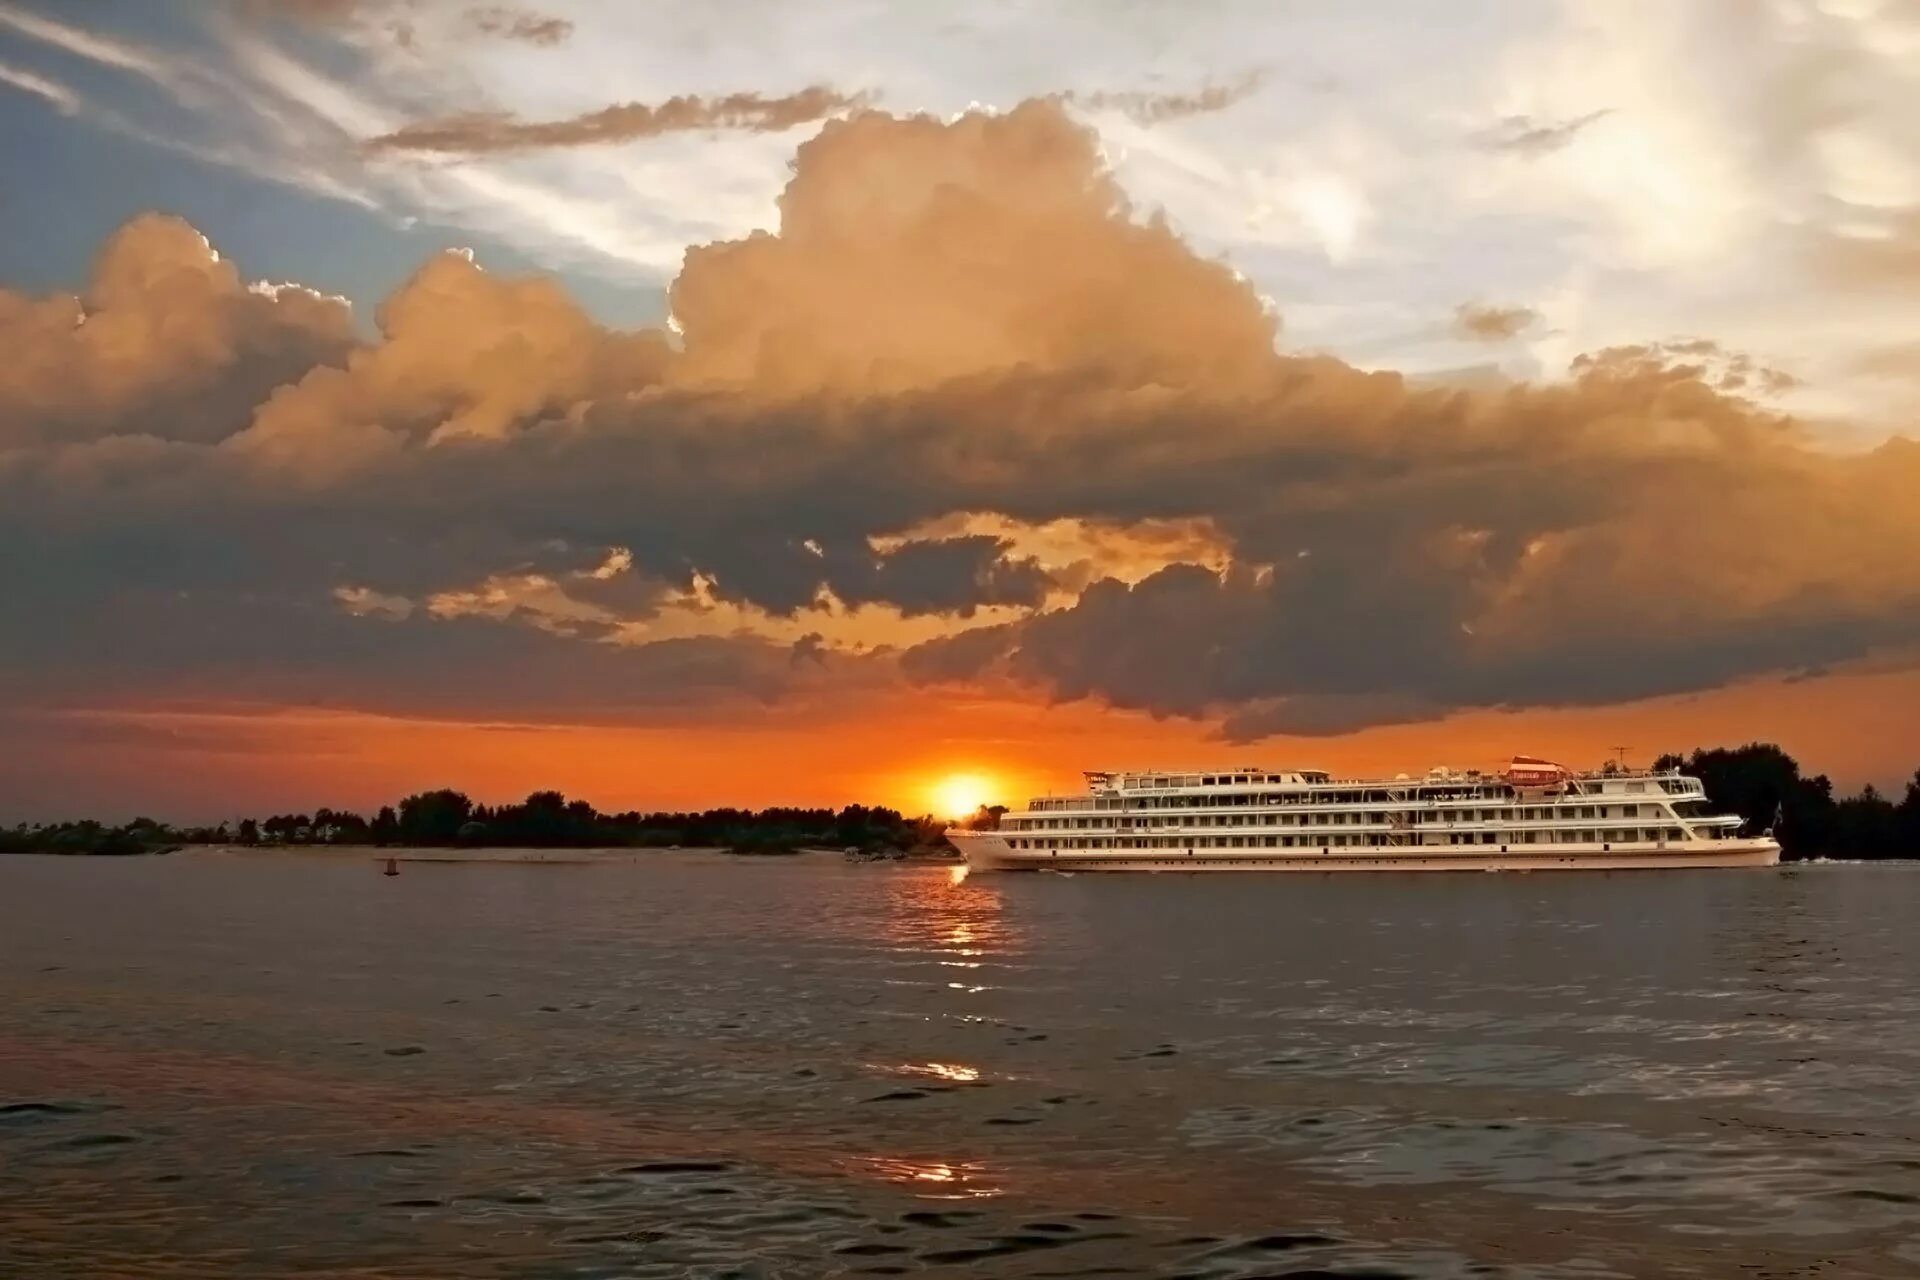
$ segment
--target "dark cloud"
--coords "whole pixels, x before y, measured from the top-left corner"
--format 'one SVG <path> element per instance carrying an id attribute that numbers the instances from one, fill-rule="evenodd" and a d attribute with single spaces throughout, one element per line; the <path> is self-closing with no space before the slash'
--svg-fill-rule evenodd
<path id="1" fill-rule="evenodd" d="M 366 142 L 368 150 L 458 154 L 479 154 L 629 142 L 679 132 L 714 130 L 773 132 L 812 122 L 859 105 L 863 98 L 815 85 L 788 95 L 772 97 L 747 91 L 718 97 L 676 96 L 658 104 L 622 103 L 564 120 L 531 122 L 503 113 L 476 113 L 417 123 Z"/>
<path id="2" fill-rule="evenodd" d="M 1477 135 L 1476 142 L 1484 149 L 1534 158 L 1560 150 L 1571 144 L 1580 133 L 1612 113 L 1611 107 L 1563 120 L 1541 120 L 1525 115 L 1506 116 L 1495 127 Z"/>
<path id="3" fill-rule="evenodd" d="M 1454 335 L 1469 340 L 1495 342 L 1507 341 L 1517 336 L 1539 320 L 1539 314 L 1530 308 L 1518 306 L 1503 307 L 1494 305 L 1470 302 L 1456 308 L 1452 327 Z"/>
<path id="4" fill-rule="evenodd" d="M 968 617 L 980 606 L 1005 605 L 1034 608 L 1043 603 L 1053 579 L 1030 558 L 1010 558 L 1011 542 L 983 534 L 960 537 L 910 541 L 889 552 L 829 558 L 826 580 L 836 596 L 850 604 L 881 603 L 896 605 L 905 615 L 946 614 Z"/>
<path id="5" fill-rule="evenodd" d="M 515 718 L 651 716 L 651 708 L 766 702 L 832 688 L 892 689 L 894 679 L 1009 681 L 1041 698 L 1091 698 L 1166 715 L 1222 717 L 1229 733 L 1320 732 L 1471 707 L 1579 705 L 1711 687 L 1746 676 L 1838 664 L 1920 636 L 1920 445 L 1897 440 L 1869 454 L 1829 455 L 1750 396 L 1772 389 L 1770 372 L 1699 339 L 1594 352 L 1563 383 L 1425 387 L 1328 358 L 1276 354 L 1276 323 L 1241 279 L 1127 205 L 1088 132 L 1049 101 L 948 122 L 864 112 L 830 123 L 799 149 L 777 231 L 692 250 L 670 296 L 679 336 L 603 329 L 552 281 L 494 276 L 458 253 L 434 258 L 380 309 L 376 337 L 354 341 L 340 305 L 312 295 L 250 290 L 179 224 L 137 224 L 112 245 L 85 300 L 4 296 L 0 328 L 25 359 L 1 372 L 0 701 L 237 698 Z M 1090 583 L 1045 569 L 1035 529 L 1081 521 L 1087 537 L 1201 521 L 1231 564 L 1165 563 Z M 901 630 L 852 636 L 870 613 L 955 630 L 994 606 L 1018 617 L 890 653 Z M 936 531 L 954 513 L 995 513 L 995 534 Z"/>

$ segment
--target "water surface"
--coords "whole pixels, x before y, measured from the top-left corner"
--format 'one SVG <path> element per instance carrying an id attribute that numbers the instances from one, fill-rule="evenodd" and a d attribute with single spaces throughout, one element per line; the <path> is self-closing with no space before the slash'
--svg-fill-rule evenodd
<path id="1" fill-rule="evenodd" d="M 971 876 L 941 868 L 668 853 L 561 864 L 408 862 L 390 879 L 366 856 L 206 852 L 146 860 L 0 858 L 0 1274 L 9 1277 L 811 1277 L 835 1275 L 1521 1277 L 1913 1277 L 1920 1262 L 1920 867 L 1862 866 L 1564 876 Z"/>

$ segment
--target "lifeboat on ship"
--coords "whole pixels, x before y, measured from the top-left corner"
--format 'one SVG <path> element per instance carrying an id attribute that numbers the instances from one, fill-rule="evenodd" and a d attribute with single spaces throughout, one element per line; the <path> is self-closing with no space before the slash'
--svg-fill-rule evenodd
<path id="1" fill-rule="evenodd" d="M 1536 757 L 1517 755 L 1512 757 L 1501 775 L 1502 779 L 1519 792 L 1540 794 L 1556 792 L 1564 787 L 1572 776 L 1572 771 L 1561 764 Z"/>

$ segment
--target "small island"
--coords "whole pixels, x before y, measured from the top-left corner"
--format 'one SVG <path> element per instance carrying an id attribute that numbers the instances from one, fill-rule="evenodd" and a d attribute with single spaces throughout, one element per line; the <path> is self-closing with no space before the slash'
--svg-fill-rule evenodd
<path id="1" fill-rule="evenodd" d="M 168 853 L 190 845 L 563 849 L 718 849 L 745 855 L 783 855 L 814 849 L 845 851 L 866 860 L 956 856 L 943 834 L 950 823 L 927 814 L 913 818 L 886 806 L 718 808 L 695 812 L 600 812 L 590 803 L 553 790 L 537 791 L 520 803 L 490 806 L 449 788 L 409 796 L 366 817 L 359 813 L 325 808 L 207 826 L 173 826 L 143 817 L 118 825 L 92 820 L 0 826 L 0 852 L 109 856 Z M 1770 831 L 1781 841 L 1783 860 L 1874 860 L 1920 858 L 1920 769 L 1896 802 L 1870 785 L 1838 799 L 1828 776 L 1803 774 L 1798 762 L 1775 744 L 1751 744 L 1659 756 L 1654 768 L 1675 768 L 1701 779 L 1713 810 L 1740 815 L 1744 831 Z M 983 805 L 962 825 L 995 826 L 1005 806 Z"/>

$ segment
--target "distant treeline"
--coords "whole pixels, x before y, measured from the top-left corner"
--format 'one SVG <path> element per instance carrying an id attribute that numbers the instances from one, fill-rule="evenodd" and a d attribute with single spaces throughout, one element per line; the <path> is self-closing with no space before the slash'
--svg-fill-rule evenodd
<path id="1" fill-rule="evenodd" d="M 0 829 L 0 852 L 138 853 L 190 844 L 289 845 L 369 845 L 403 847 L 630 848 L 719 847 L 745 853 L 785 853 L 808 847 L 857 848 L 867 852 L 944 847 L 943 823 L 929 817 L 911 818 L 886 807 L 713 809 L 697 812 L 601 813 L 585 800 L 569 800 L 559 791 L 536 791 L 523 803 L 488 807 L 455 790 L 435 790 L 411 796 L 368 817 L 351 811 L 324 809 L 201 827 L 173 827 L 143 818 L 115 828 L 91 821 Z"/>
<path id="2" fill-rule="evenodd" d="M 1664 755 L 1655 762 L 1655 768 L 1675 767 L 1702 780 L 1708 803 L 1715 812 L 1740 814 L 1748 834 L 1772 830 L 1787 858 L 1895 859 L 1920 857 L 1920 769 L 1915 772 L 1898 801 L 1883 795 L 1870 784 L 1854 795 L 1836 799 L 1831 781 L 1823 774 L 1803 778 L 1798 762 L 1774 744 L 1752 743 L 1742 747 L 1696 750 L 1688 756 Z"/>
<path id="3" fill-rule="evenodd" d="M 325 809 L 214 826 L 177 828 L 143 818 L 117 827 L 91 821 L 0 828 L 0 851 L 134 855 L 189 844 L 528 847 L 720 847 L 742 852 L 783 853 L 806 847 L 855 847 L 863 851 L 945 849 L 943 822 L 882 807 L 714 809 L 699 812 L 601 813 L 585 800 L 568 800 L 560 791 L 538 791 L 519 804 L 487 807 L 454 790 L 434 790 L 383 807 L 370 819 L 358 813 Z M 1802 777 L 1798 763 L 1777 746 L 1758 743 L 1659 757 L 1656 768 L 1676 767 L 1702 779 L 1711 809 L 1742 816 L 1746 834 L 1773 830 L 1787 858 L 1920 858 L 1920 770 L 1896 802 L 1869 785 L 1854 795 L 1836 799 L 1827 776 Z M 992 825 L 1002 809 L 998 805 L 975 816 L 978 825 Z"/>

